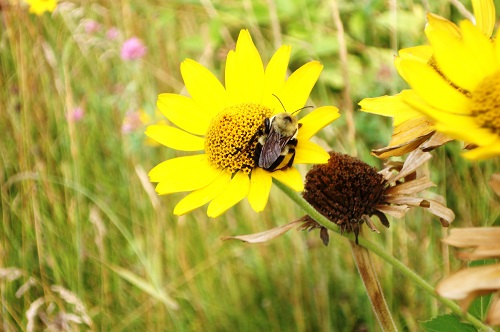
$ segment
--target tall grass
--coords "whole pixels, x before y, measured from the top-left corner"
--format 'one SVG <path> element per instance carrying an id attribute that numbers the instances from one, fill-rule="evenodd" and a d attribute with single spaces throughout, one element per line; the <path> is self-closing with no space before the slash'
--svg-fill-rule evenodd
<path id="1" fill-rule="evenodd" d="M 48 325 L 64 328 L 112 331 L 149 330 L 189 331 L 194 330 L 377 331 L 376 320 L 354 265 L 348 241 L 334 236 L 328 248 L 323 246 L 318 233 L 291 232 L 263 246 L 220 241 L 221 236 L 257 232 L 294 220 L 303 214 L 289 199 L 273 187 L 265 213 L 256 214 L 245 200 L 220 218 L 208 219 L 203 208 L 177 218 L 171 212 L 182 194 L 158 197 L 145 175 L 156 164 L 176 154 L 167 148 L 148 145 L 142 133 L 144 124 L 131 133 L 121 132 L 124 118 L 141 109 L 155 120 L 155 104 L 158 93 L 184 91 L 178 64 L 186 57 L 192 57 L 223 78 L 224 59 L 241 28 L 248 28 L 266 62 L 281 43 L 292 44 L 291 70 L 312 59 L 319 59 L 326 67 L 310 98 L 313 105 L 342 104 L 341 92 L 347 86 L 340 73 L 339 50 L 329 2 L 306 0 L 297 2 L 279 1 L 103 1 L 61 2 L 55 13 L 39 16 L 29 15 L 26 7 L 1 0 L 0 79 L 0 177 L 2 222 L 0 229 L 0 285 L 2 330 L 36 330 Z M 455 9 L 444 1 L 429 8 L 417 1 L 402 1 L 392 13 L 383 1 L 338 3 L 346 34 L 352 107 L 362 98 L 395 92 L 405 87 L 392 68 L 391 60 L 398 47 L 423 43 L 424 10 L 431 10 L 445 16 L 459 17 Z M 458 216 L 453 226 L 485 226 L 499 223 L 499 202 L 487 187 L 488 178 L 498 167 L 498 162 L 470 163 L 461 158 L 457 143 L 435 151 L 429 170 L 437 186 L 435 192 L 445 196 Z M 392 253 L 433 285 L 458 264 L 439 242 L 445 233 L 436 219 L 414 211 L 403 220 L 392 220 L 391 228 L 379 234 L 363 234 Z M 419 323 L 447 310 L 377 258 L 373 259 L 396 323 L 403 330 L 417 331 Z M 348 153 L 356 153 L 370 164 L 380 166 L 380 162 L 369 155 L 370 149 L 386 145 L 391 133 L 388 119 L 355 112 L 356 140 L 352 143 L 344 134 L 348 129 L 344 118 L 321 132 L 317 141 L 325 147 Z M 122 41 L 133 36 L 141 37 L 148 49 L 145 59 L 124 62 L 119 55 Z M 83 118 L 77 121 L 68 116 L 77 106 L 85 109 Z M 121 32 L 117 40 L 106 39 L 106 31 L 114 26 Z M 88 19 L 100 24 L 98 32 L 85 32 Z"/>

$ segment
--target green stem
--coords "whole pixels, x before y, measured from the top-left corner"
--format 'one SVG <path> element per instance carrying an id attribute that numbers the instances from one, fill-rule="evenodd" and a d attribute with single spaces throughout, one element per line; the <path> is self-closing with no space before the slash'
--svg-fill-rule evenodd
<path id="1" fill-rule="evenodd" d="M 449 308 L 455 314 L 461 317 L 478 329 L 484 331 L 492 331 L 492 329 L 473 316 L 468 313 L 464 314 L 459 306 L 454 302 L 440 296 L 435 292 L 434 287 L 427 282 L 401 262 L 380 247 L 369 241 L 359 236 L 358 241 L 360 245 L 377 255 L 403 274 L 419 286 L 430 295 Z M 340 234 L 337 226 L 312 207 L 301 195 L 275 179 L 274 183 L 279 188 L 296 203 L 312 218 L 321 225 L 335 233 L 336 235 L 345 237 L 352 241 L 355 240 L 353 233 Z"/>

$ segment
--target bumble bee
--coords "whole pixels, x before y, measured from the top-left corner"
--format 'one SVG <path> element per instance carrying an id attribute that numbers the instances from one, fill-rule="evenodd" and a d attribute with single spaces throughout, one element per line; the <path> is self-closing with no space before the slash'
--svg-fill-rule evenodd
<path id="1" fill-rule="evenodd" d="M 293 114 L 299 110 L 290 114 L 286 112 L 276 114 L 275 116 L 265 119 L 263 132 L 259 135 L 255 155 L 255 162 L 258 166 L 270 172 L 287 168 L 292 166 L 295 155 L 295 149 L 298 143 L 297 137 L 298 131 L 302 124 L 298 123 L 297 119 Z M 283 163 L 287 157 L 289 158 L 284 166 L 278 167 Z M 285 109 L 278 97 L 274 95 L 280 102 L 284 109 Z"/>

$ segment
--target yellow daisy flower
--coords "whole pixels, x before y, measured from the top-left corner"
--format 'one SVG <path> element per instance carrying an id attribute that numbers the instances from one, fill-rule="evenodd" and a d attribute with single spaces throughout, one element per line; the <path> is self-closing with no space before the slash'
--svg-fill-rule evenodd
<path id="1" fill-rule="evenodd" d="M 428 14 L 428 24 L 424 30 L 431 45 L 410 48 L 400 51 L 395 63 L 399 73 L 411 85 L 411 90 L 404 90 L 398 95 L 366 99 L 360 102 L 361 110 L 394 117 L 394 132 L 390 147 L 408 152 L 408 148 L 414 148 L 429 138 L 435 130 L 452 138 L 466 141 L 478 147 L 465 153 L 465 157 L 472 159 L 482 159 L 500 155 L 500 39 L 490 40 L 495 21 L 495 10 L 492 0 L 473 0 L 473 5 L 476 16 L 476 26 L 467 20 L 462 21 L 459 26 L 443 18 L 433 14 Z M 406 133 L 400 129 L 404 125 L 414 132 Z M 447 141 L 442 136 L 439 145 Z"/>
<path id="2" fill-rule="evenodd" d="M 52 12 L 54 11 L 57 5 L 57 0 L 25 0 L 30 6 L 29 12 L 38 15 L 42 15 L 45 11 Z"/>
<path id="3" fill-rule="evenodd" d="M 176 126 L 154 125 L 147 128 L 146 135 L 166 146 L 181 151 L 204 151 L 204 153 L 170 159 L 154 167 L 149 174 L 150 180 L 158 183 L 156 190 L 159 194 L 192 191 L 175 206 L 174 213 L 180 216 L 208 203 L 207 215 L 215 218 L 246 197 L 254 211 L 262 211 L 267 202 L 273 178 L 298 191 L 303 190 L 303 180 L 297 169 L 287 166 L 293 154 L 293 146 L 286 154 L 285 146 L 281 152 L 286 155 L 285 161 L 273 170 L 258 167 L 257 146 L 266 142 L 265 121 L 284 111 L 293 112 L 303 107 L 324 66 L 315 60 L 302 66 L 286 79 L 286 74 L 291 50 L 290 46 L 282 46 L 273 56 L 265 69 L 260 56 L 247 30 L 241 30 L 234 50 L 230 51 L 227 57 L 225 75 L 225 88 L 211 72 L 195 61 L 187 59 L 181 63 L 181 73 L 190 97 L 167 93 L 159 94 L 157 107 Z M 302 163 L 316 164 L 328 162 L 329 155 L 324 149 L 309 140 L 316 132 L 339 117 L 338 108 L 326 105 L 317 109 L 298 120 L 295 152 L 293 164 Z"/>

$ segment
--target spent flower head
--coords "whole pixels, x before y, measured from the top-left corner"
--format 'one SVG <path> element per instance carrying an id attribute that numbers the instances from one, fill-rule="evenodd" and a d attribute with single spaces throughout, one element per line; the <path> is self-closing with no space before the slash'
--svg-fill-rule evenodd
<path id="1" fill-rule="evenodd" d="M 463 155 L 470 159 L 484 159 L 500 155 L 500 39 L 491 37 L 495 23 L 495 8 L 492 0 L 472 0 L 476 18 L 476 26 L 469 20 L 460 21 L 459 26 L 437 15 L 429 14 L 425 32 L 430 44 L 401 50 L 395 61 L 398 71 L 411 87 L 397 95 L 366 99 L 360 102 L 363 111 L 395 117 L 393 138 L 388 147 L 374 154 L 384 157 L 403 154 L 418 147 L 436 131 L 446 136 L 434 137 L 435 142 L 423 149 L 433 148 L 448 141 L 447 137 L 467 141 L 474 148 Z"/>
<path id="2" fill-rule="evenodd" d="M 354 232 L 357 243 L 361 225 L 366 222 L 372 231 L 378 231 L 370 217 L 376 216 L 385 227 L 390 227 L 386 214 L 399 218 L 402 218 L 410 207 L 422 207 L 440 218 L 442 225 L 446 227 L 454 220 L 454 213 L 439 202 L 432 199 L 419 197 L 418 194 L 434 185 L 427 176 L 415 171 L 430 158 L 430 154 L 417 150 L 409 155 L 404 164 L 398 163 L 392 163 L 380 172 L 357 158 L 334 152 L 330 152 L 330 158 L 327 164 L 317 165 L 311 169 L 307 175 L 303 196 L 314 208 L 331 221 L 339 226 L 342 232 Z M 326 246 L 328 242 L 328 236 L 325 229 L 310 217 L 306 217 L 301 229 L 308 229 L 321 228 L 321 237 Z"/>
<path id="3" fill-rule="evenodd" d="M 416 150 L 410 154 L 404 163 L 390 163 L 383 170 L 379 171 L 358 159 L 344 154 L 331 152 L 328 163 L 314 166 L 307 174 L 303 197 L 315 209 L 333 223 L 340 227 L 341 232 L 354 232 L 357 243 L 362 224 L 366 223 L 372 231 L 379 232 L 371 218 L 375 215 L 385 227 L 389 227 L 388 215 L 401 219 L 411 207 L 419 207 L 423 208 L 439 218 L 442 226 L 447 227 L 454 219 L 454 213 L 438 200 L 420 197 L 419 194 L 434 185 L 428 177 L 416 170 L 432 157 L 429 153 Z M 307 215 L 298 220 L 270 230 L 255 234 L 228 237 L 225 239 L 235 239 L 253 243 L 268 241 L 283 234 L 294 227 L 304 230 L 320 229 L 320 237 L 326 246 L 329 242 L 329 237 L 327 229 Z"/>
<path id="4" fill-rule="evenodd" d="M 274 54 L 266 68 L 247 30 L 241 30 L 235 48 L 228 53 L 225 72 L 225 88 L 211 72 L 194 60 L 187 59 L 181 63 L 181 73 L 190 97 L 168 93 L 159 95 L 157 107 L 175 126 L 149 126 L 145 134 L 165 146 L 182 151 L 204 151 L 198 154 L 170 159 L 156 166 L 149 174 L 151 182 L 159 182 L 155 190 L 160 194 L 192 191 L 176 205 L 173 213 L 181 215 L 209 203 L 207 213 L 210 217 L 219 216 L 246 196 L 254 211 L 262 211 L 267 203 L 273 177 L 299 192 L 303 189 L 302 177 L 292 164 L 305 163 L 314 164 L 327 162 L 329 155 L 324 149 L 308 140 L 318 131 L 339 117 L 337 108 L 330 106 L 318 108 L 299 120 L 289 113 L 302 109 L 323 67 L 318 61 L 312 61 L 302 66 L 286 78 L 287 69 L 291 50 L 290 46 L 283 46 Z"/>

